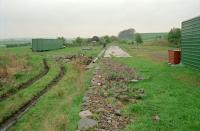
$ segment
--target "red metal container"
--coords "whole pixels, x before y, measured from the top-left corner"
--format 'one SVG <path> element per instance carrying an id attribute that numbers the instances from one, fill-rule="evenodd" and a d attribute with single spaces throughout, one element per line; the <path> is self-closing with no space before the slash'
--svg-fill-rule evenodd
<path id="1" fill-rule="evenodd" d="M 180 63 L 181 55 L 181 51 L 179 50 L 168 50 L 169 59 L 169 63 L 172 64 L 179 64 Z"/>

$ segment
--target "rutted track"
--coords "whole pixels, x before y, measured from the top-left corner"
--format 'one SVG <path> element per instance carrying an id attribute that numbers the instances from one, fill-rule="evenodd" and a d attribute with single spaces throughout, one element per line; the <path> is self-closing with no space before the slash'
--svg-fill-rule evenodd
<path id="1" fill-rule="evenodd" d="M 0 96 L 0 101 L 4 100 L 4 99 L 8 98 L 13 95 L 18 91 L 22 89 L 24 89 L 31 85 L 35 82 L 37 81 L 47 74 L 49 70 L 49 67 L 47 63 L 46 59 L 43 59 L 44 68 L 40 73 L 29 80 L 17 86 L 15 89 L 13 88 L 9 90 Z"/>
<path id="2" fill-rule="evenodd" d="M 36 104 L 40 97 L 45 94 L 48 90 L 54 86 L 61 80 L 65 73 L 65 69 L 62 65 L 60 68 L 60 71 L 58 75 L 47 85 L 44 89 L 37 93 L 37 95 L 32 98 L 32 99 L 28 101 L 24 104 L 16 111 L 11 115 L 3 120 L 0 124 L 0 131 L 7 131 L 11 126 L 15 124 L 20 117 L 24 114 L 32 107 Z"/>

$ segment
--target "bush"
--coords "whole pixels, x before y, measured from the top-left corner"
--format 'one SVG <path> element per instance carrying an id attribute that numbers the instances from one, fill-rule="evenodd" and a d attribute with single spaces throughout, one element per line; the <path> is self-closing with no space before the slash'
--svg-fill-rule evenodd
<path id="1" fill-rule="evenodd" d="M 139 44 L 143 43 L 142 37 L 141 37 L 140 33 L 136 33 L 135 36 L 136 43 Z"/>
<path id="2" fill-rule="evenodd" d="M 101 39 L 97 36 L 93 36 L 91 39 L 91 41 L 99 42 L 100 40 Z"/>
<path id="3" fill-rule="evenodd" d="M 66 43 L 66 39 L 63 37 L 58 37 L 57 39 L 62 41 L 63 45 L 64 44 Z"/>
<path id="4" fill-rule="evenodd" d="M 181 29 L 179 28 L 172 28 L 168 34 L 168 41 L 174 45 L 180 46 L 178 45 L 180 45 L 181 37 Z"/>
<path id="5" fill-rule="evenodd" d="M 78 45 L 82 45 L 83 39 L 79 37 L 78 36 L 75 40 L 75 41 Z"/>

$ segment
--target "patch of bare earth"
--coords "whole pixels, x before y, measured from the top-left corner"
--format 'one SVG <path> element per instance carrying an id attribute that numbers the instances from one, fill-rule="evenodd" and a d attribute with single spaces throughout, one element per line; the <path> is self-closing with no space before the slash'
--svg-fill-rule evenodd
<path id="1" fill-rule="evenodd" d="M 144 89 L 129 88 L 127 83 L 139 81 L 139 78 L 135 70 L 124 65 L 115 62 L 108 58 L 103 58 L 100 63 L 100 66 L 95 70 L 93 78 L 91 82 L 91 86 L 85 95 L 82 106 L 82 112 L 80 112 L 81 121 L 79 121 L 78 130 L 85 131 L 83 130 L 91 131 L 89 130 L 103 131 L 124 130 L 127 126 L 133 119 L 125 115 L 122 111 L 123 107 L 128 103 L 135 103 L 143 97 L 144 93 Z"/>

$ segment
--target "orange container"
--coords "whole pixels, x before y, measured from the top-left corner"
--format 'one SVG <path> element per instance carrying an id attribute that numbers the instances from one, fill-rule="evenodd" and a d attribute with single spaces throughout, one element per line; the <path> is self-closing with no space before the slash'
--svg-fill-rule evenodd
<path id="1" fill-rule="evenodd" d="M 179 50 L 168 50 L 169 60 L 168 62 L 171 64 L 179 64 L 180 63 L 181 55 L 181 51 Z"/>

